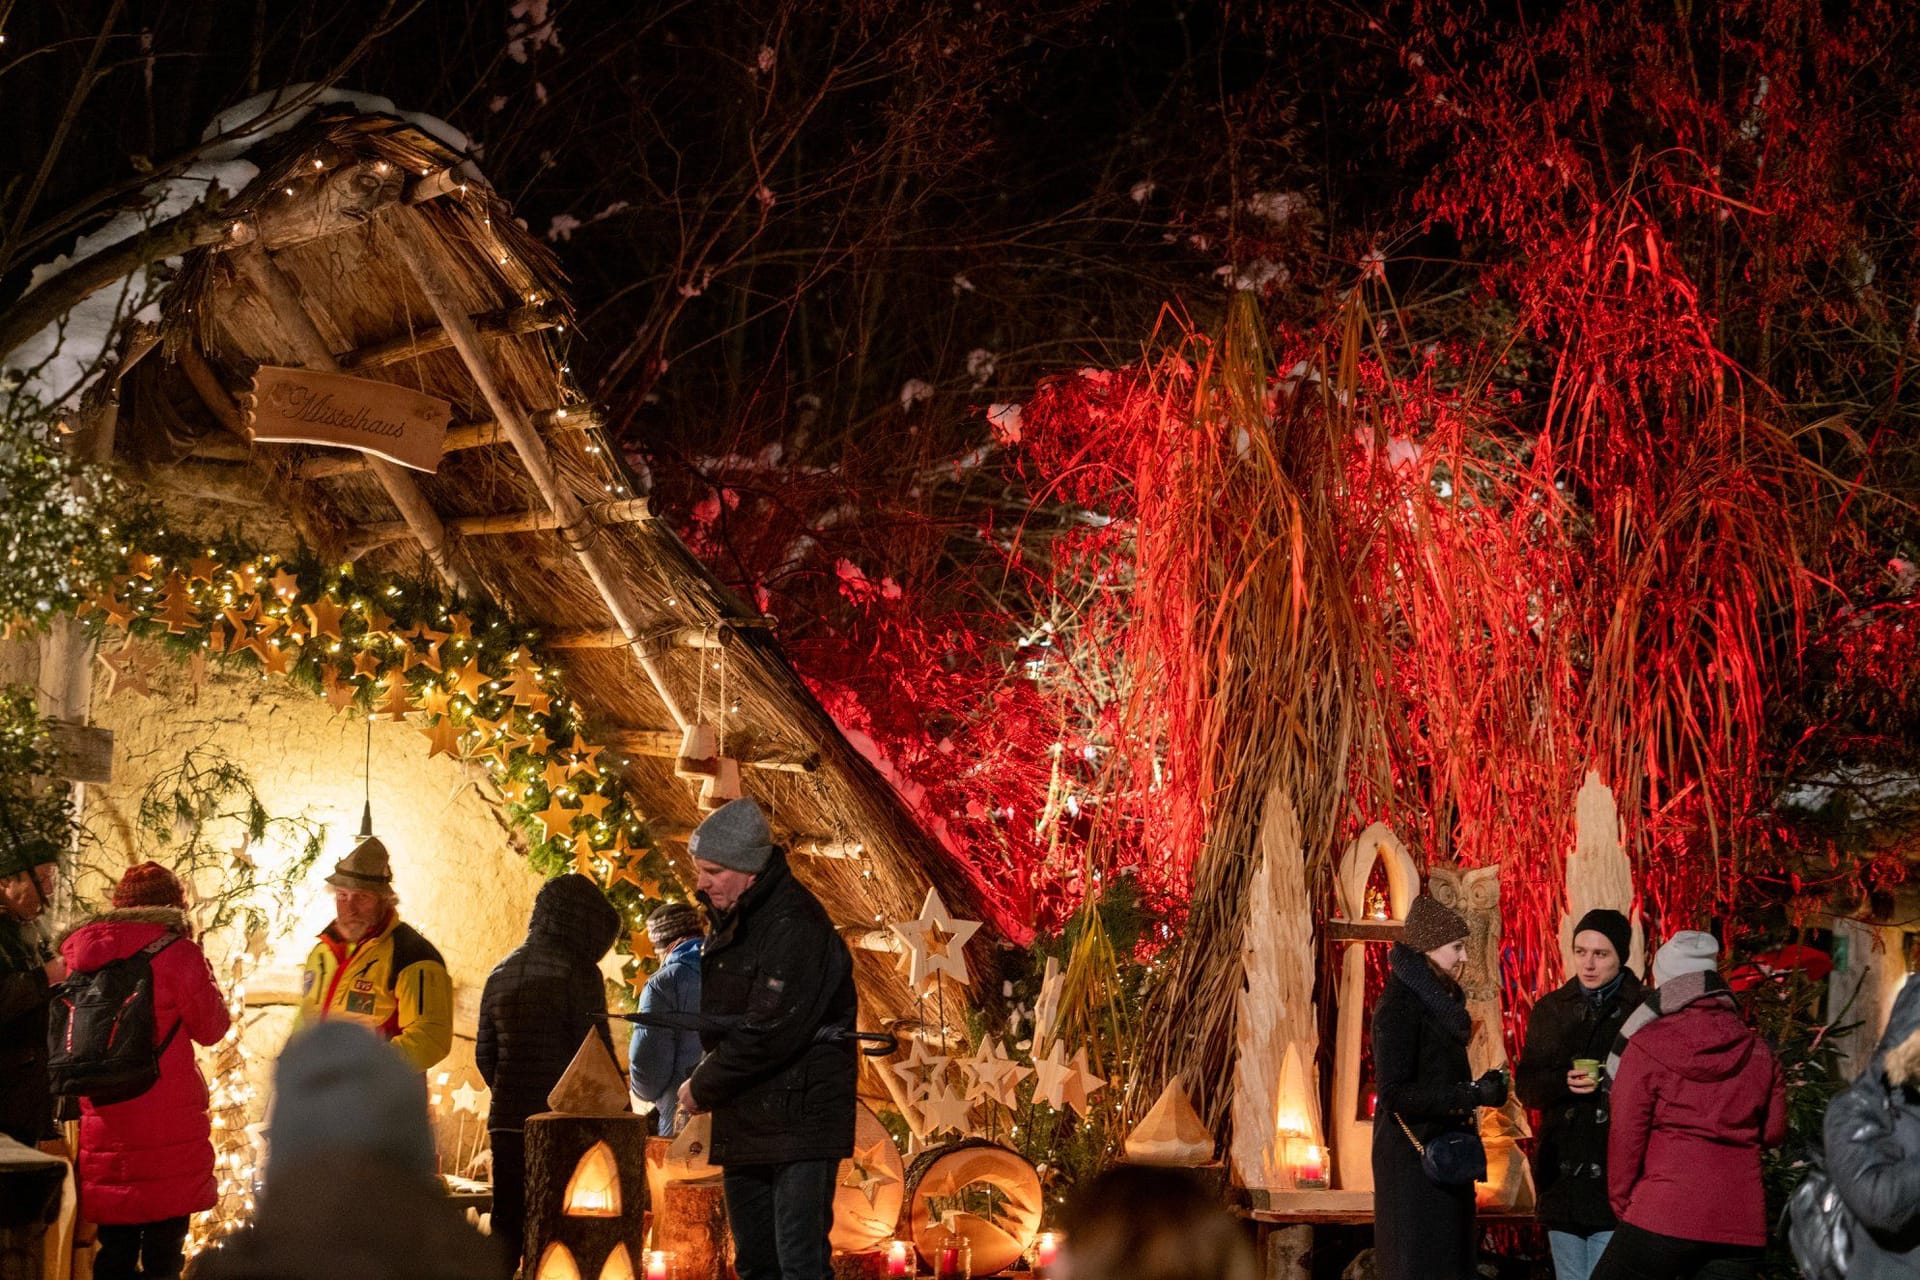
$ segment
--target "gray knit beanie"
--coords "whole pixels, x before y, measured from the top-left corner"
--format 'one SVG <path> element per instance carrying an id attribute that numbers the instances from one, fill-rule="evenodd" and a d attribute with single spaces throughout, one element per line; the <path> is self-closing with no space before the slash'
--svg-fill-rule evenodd
<path id="1" fill-rule="evenodd" d="M 366 1028 L 344 1021 L 324 1021 L 295 1034 L 280 1057 L 275 1070 L 273 1103 L 268 1125 L 268 1160 L 265 1179 L 270 1188 L 276 1174 L 310 1162 L 330 1161 L 345 1169 L 362 1160 L 429 1177 L 436 1173 L 435 1149 L 429 1121 L 425 1077 Z"/>
<path id="2" fill-rule="evenodd" d="M 693 832 L 688 845 L 689 854 L 696 859 L 756 876 L 765 869 L 773 853 L 770 827 L 760 806 L 749 796 L 730 801 L 706 817 Z"/>
<path id="3" fill-rule="evenodd" d="M 1664 985 L 1673 978 L 1688 973 L 1716 971 L 1720 945 L 1712 935 L 1701 931 L 1683 930 L 1675 933 L 1657 952 L 1652 964 L 1652 970 L 1656 985 Z"/>
<path id="4" fill-rule="evenodd" d="M 688 903 L 668 902 L 654 909 L 646 918 L 645 928 L 651 943 L 659 949 L 687 938 L 701 936 L 704 932 L 703 918 L 697 908 Z"/>

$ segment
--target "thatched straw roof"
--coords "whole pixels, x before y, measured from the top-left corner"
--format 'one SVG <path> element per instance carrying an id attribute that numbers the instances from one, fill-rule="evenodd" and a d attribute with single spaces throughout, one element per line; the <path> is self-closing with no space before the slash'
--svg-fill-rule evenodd
<path id="1" fill-rule="evenodd" d="M 299 534 L 325 554 L 392 571 L 431 571 L 541 627 L 597 737 L 628 756 L 623 783 L 654 830 L 681 840 L 700 815 L 692 787 L 673 774 L 673 751 L 705 678 L 709 722 L 717 704 L 712 645 L 725 654 L 727 754 L 742 758 L 744 790 L 764 802 L 795 849 L 793 866 L 851 936 L 914 914 L 931 883 L 957 913 L 977 916 L 980 897 L 968 873 L 919 827 L 883 777 L 844 738 L 789 665 L 768 621 L 712 577 L 648 506 L 601 433 L 565 364 L 569 311 L 560 267 L 462 157 L 414 126 L 390 117 L 334 109 L 270 140 L 249 154 L 262 173 L 229 207 L 223 240 L 190 252 L 164 297 L 160 343 L 120 376 L 116 454 L 153 464 L 150 476 L 225 469 L 229 482 L 202 489 L 280 494 Z M 455 405 L 448 453 L 432 475 L 350 453 L 299 445 L 249 445 L 244 434 L 248 382 L 259 365 L 328 367 L 421 390 Z M 913 1003 L 886 950 L 855 948 L 868 1021 L 908 1014 Z"/>

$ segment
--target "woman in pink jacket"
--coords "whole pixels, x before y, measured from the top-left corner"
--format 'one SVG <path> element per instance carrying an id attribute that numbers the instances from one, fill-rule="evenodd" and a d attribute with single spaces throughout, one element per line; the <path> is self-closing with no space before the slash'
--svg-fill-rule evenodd
<path id="1" fill-rule="evenodd" d="M 159 1079 L 148 1091 L 122 1102 L 101 1105 L 82 1099 L 78 1170 L 82 1217 L 99 1225 L 100 1250 L 93 1269 L 96 1280 L 179 1276 L 190 1214 L 214 1207 L 216 1190 L 207 1087 L 195 1061 L 193 1044 L 216 1044 L 229 1030 L 230 1017 L 205 956 L 192 939 L 181 884 L 166 868 L 150 861 L 128 870 L 114 892 L 113 909 L 69 935 L 61 948 L 70 969 L 80 974 L 132 955 L 166 934 L 176 939 L 152 956 L 156 1036 L 162 1043 L 177 1029 L 161 1058 Z"/>
<path id="2" fill-rule="evenodd" d="M 1624 1024 L 1616 1077 L 1612 1079 L 1608 1177 L 1611 1204 L 1620 1223 L 1591 1280 L 1745 1280 L 1753 1275 L 1767 1239 L 1768 1227 L 1761 1173 L 1761 1151 L 1785 1141 L 1787 1121 L 1783 1083 L 1774 1056 L 1746 1025 L 1715 965 L 1720 944 L 1705 932 L 1681 931 L 1661 948 L 1651 967 L 1659 986 Z"/>

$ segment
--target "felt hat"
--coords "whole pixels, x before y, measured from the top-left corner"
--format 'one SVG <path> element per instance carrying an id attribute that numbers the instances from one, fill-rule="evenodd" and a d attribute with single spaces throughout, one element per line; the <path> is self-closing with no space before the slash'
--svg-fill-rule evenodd
<path id="1" fill-rule="evenodd" d="M 765 869 L 773 853 L 771 832 L 765 814 L 751 797 L 743 797 L 730 801 L 706 817 L 691 834 L 688 847 L 692 858 L 750 874 L 758 874 Z"/>
<path id="2" fill-rule="evenodd" d="M 1626 916 L 1615 910 L 1604 908 L 1595 908 L 1584 914 L 1575 926 L 1572 934 L 1577 937 L 1580 932 L 1592 931 L 1600 933 L 1610 941 L 1623 965 L 1626 961 L 1631 949 L 1631 925 Z"/>
<path id="3" fill-rule="evenodd" d="M 115 887 L 112 898 L 113 908 L 158 907 L 185 908 L 186 902 L 183 886 L 174 873 L 157 862 L 147 861 L 130 868 Z"/>
<path id="4" fill-rule="evenodd" d="M 690 937 L 701 936 L 704 932 L 703 917 L 695 907 L 687 903 L 669 902 L 656 908 L 647 916 L 645 926 L 649 939 L 657 949 Z"/>
<path id="5" fill-rule="evenodd" d="M 326 878 L 326 884 L 338 888 L 375 892 L 391 891 L 392 877 L 389 854 L 384 845 L 376 836 L 360 841 L 348 855 L 337 863 L 333 873 Z"/>
<path id="6" fill-rule="evenodd" d="M 1720 944 L 1711 934 L 1692 930 L 1677 931 L 1658 951 L 1651 966 L 1656 985 L 1663 985 L 1672 979 L 1686 973 L 1709 972 L 1717 970 Z"/>
<path id="7" fill-rule="evenodd" d="M 1469 936 L 1470 928 L 1465 918 L 1428 895 L 1422 894 L 1416 897 L 1410 907 L 1400 935 L 1399 941 L 1413 950 L 1424 953 Z"/>

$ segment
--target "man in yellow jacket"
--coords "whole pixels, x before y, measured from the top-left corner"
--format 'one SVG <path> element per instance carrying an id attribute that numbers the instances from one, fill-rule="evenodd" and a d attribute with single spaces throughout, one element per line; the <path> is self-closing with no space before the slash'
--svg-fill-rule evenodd
<path id="1" fill-rule="evenodd" d="M 321 933 L 305 964 L 297 1026 L 328 1020 L 352 1021 L 368 1027 L 391 1043 L 414 1069 L 424 1072 L 448 1054 L 452 1038 L 452 1003 L 450 979 L 439 951 L 417 931 L 399 920 L 388 852 L 378 839 L 368 837 L 338 864 L 326 882 L 333 889 L 337 918 Z"/>

